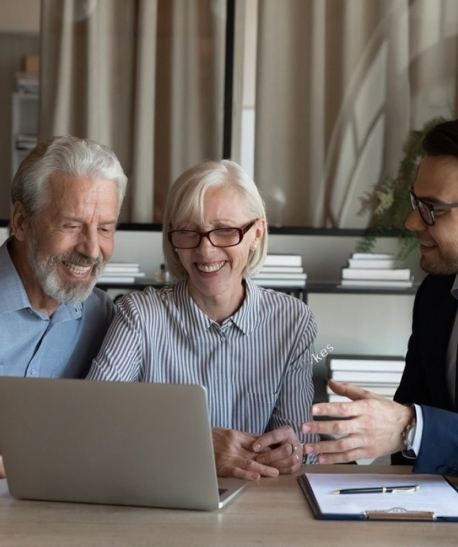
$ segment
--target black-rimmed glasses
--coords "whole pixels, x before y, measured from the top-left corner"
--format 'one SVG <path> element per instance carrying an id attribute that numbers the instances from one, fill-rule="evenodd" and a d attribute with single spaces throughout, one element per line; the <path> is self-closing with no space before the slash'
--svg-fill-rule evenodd
<path id="1" fill-rule="evenodd" d="M 207 237 L 211 244 L 216 247 L 231 247 L 240 244 L 244 236 L 255 224 L 258 218 L 240 228 L 233 227 L 219 228 L 205 232 L 201 232 L 194 230 L 173 230 L 168 232 L 168 239 L 172 246 L 179 249 L 188 249 L 197 248 L 200 244 L 203 237 Z"/>
<path id="2" fill-rule="evenodd" d="M 458 203 L 444 204 L 432 204 L 428 202 L 423 199 L 416 196 L 413 190 L 412 186 L 409 191 L 412 207 L 414 209 L 418 208 L 421 217 L 424 223 L 432 227 L 435 223 L 434 211 L 441 210 L 447 210 L 455 208 L 458 208 Z"/>

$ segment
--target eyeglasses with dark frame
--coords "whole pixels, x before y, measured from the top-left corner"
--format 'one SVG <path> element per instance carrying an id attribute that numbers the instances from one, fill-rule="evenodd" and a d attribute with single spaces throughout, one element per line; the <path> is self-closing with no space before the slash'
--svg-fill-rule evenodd
<path id="1" fill-rule="evenodd" d="M 458 203 L 444 204 L 432 204 L 428 202 L 423 199 L 416 196 L 413 190 L 412 186 L 409 191 L 412 207 L 414 209 L 418 208 L 421 217 L 424 223 L 432 227 L 435 223 L 434 211 L 443 210 L 449 210 L 454 208 L 458 208 Z"/>
<path id="2" fill-rule="evenodd" d="M 254 226 L 258 219 L 256 219 L 240 228 L 234 227 L 217 228 L 206 232 L 201 232 L 194 230 L 172 230 L 168 232 L 168 239 L 172 246 L 178 249 L 190 249 L 199 247 L 202 237 L 206 237 L 214 247 L 220 248 L 237 246 L 241 243 L 246 233 Z"/>

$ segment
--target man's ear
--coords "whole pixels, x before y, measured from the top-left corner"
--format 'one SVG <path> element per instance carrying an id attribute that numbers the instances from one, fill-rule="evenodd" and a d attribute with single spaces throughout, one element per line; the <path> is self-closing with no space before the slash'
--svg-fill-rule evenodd
<path id="1" fill-rule="evenodd" d="M 20 241 L 25 241 L 30 225 L 30 220 L 24 209 L 23 204 L 18 201 L 13 204 L 10 223 L 11 229 L 11 233 Z"/>

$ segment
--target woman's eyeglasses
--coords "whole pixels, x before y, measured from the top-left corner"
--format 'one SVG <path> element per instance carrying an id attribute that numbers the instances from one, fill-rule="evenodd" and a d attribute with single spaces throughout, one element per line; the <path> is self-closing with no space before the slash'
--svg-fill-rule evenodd
<path id="1" fill-rule="evenodd" d="M 255 224 L 258 218 L 240 228 L 232 227 L 214 229 L 206 232 L 201 232 L 194 230 L 173 230 L 168 232 L 168 239 L 172 246 L 179 249 L 188 249 L 197 248 L 200 244 L 203 237 L 207 237 L 211 244 L 216 247 L 231 247 L 240 244 L 244 236 Z"/>
<path id="2" fill-rule="evenodd" d="M 435 223 L 434 211 L 441 210 L 447 210 L 455 208 L 458 208 L 458 203 L 444 204 L 433 204 L 429 203 L 421 198 L 417 197 L 414 192 L 412 187 L 409 191 L 412 207 L 414 209 L 418 208 L 421 217 L 424 223 L 432 227 Z"/>

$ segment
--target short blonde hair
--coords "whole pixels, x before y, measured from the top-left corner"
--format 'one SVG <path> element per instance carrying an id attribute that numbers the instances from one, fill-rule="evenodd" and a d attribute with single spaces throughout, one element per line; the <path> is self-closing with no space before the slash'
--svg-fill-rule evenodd
<path id="1" fill-rule="evenodd" d="M 247 216 L 259 219 L 264 219 L 265 229 L 262 237 L 256 249 L 250 253 L 247 264 L 243 272 L 243 277 L 248 277 L 254 275 L 261 269 L 266 257 L 268 236 L 266 215 L 264 203 L 255 183 L 239 164 L 229 160 L 205 161 L 185 171 L 172 185 L 169 192 L 165 207 L 163 223 L 163 250 L 166 263 L 172 276 L 178 279 L 185 279 L 188 275 L 181 263 L 177 253 L 168 240 L 168 232 L 178 227 L 182 222 L 196 217 L 203 218 L 204 214 L 204 200 L 206 191 L 211 187 L 222 186 L 235 189 L 243 196 L 246 207 Z"/>

